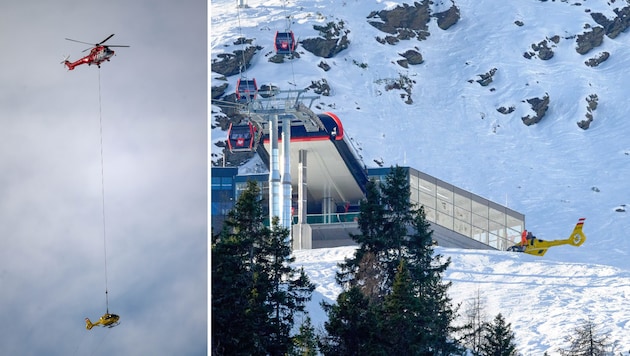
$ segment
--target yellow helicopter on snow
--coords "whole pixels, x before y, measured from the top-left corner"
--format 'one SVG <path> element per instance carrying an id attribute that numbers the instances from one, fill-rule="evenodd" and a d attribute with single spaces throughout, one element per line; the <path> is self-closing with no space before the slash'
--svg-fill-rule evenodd
<path id="1" fill-rule="evenodd" d="M 547 241 L 536 238 L 531 232 L 523 231 L 521 242 L 508 248 L 508 251 L 521 252 L 537 256 L 543 256 L 549 248 L 556 246 L 568 244 L 577 247 L 581 246 L 585 242 L 586 237 L 582 230 L 585 218 L 580 218 L 570 236 L 567 239 Z"/>
<path id="2" fill-rule="evenodd" d="M 92 329 L 93 326 L 97 326 L 100 325 L 104 327 L 108 327 L 111 328 L 119 324 L 119 319 L 120 319 L 119 315 L 107 313 L 100 317 L 98 321 L 92 323 L 89 318 L 85 318 L 86 325 L 86 329 L 88 330 Z"/>

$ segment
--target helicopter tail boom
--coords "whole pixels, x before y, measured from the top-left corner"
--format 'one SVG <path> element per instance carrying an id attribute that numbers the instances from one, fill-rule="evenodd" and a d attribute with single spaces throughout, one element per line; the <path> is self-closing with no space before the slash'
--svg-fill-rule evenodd
<path id="1" fill-rule="evenodd" d="M 69 61 L 69 55 L 63 57 L 62 61 L 59 63 L 64 65 L 70 70 L 74 69 L 74 65 Z"/>
<path id="2" fill-rule="evenodd" d="M 94 325 L 89 319 L 90 318 L 85 318 L 86 325 L 86 329 L 89 330 L 91 330 Z"/>
<path id="3" fill-rule="evenodd" d="M 73 70 L 74 68 L 77 64 L 75 64 L 66 59 L 61 63 L 64 64 L 68 69 L 69 70 Z"/>

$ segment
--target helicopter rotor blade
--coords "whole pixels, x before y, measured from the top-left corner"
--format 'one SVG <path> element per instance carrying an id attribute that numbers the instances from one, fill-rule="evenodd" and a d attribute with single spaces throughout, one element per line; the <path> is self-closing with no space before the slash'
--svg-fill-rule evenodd
<path id="1" fill-rule="evenodd" d="M 110 35 L 102 41 L 96 44 L 96 46 L 100 45 L 107 41 L 108 40 L 115 35 L 113 34 Z"/>
<path id="2" fill-rule="evenodd" d="M 84 50 L 81 52 L 85 52 L 94 48 L 100 46 L 114 36 L 114 34 L 111 34 L 102 41 L 98 43 L 94 44 L 82 41 L 80 41 L 68 38 L 64 38 L 67 40 L 79 43 L 86 44 L 93 46 Z M 130 47 L 127 45 L 109 45 L 105 47 Z"/>
<path id="3" fill-rule="evenodd" d="M 72 39 L 66 38 L 65 39 L 67 40 L 80 43 L 84 44 L 93 45 L 92 43 L 85 42 Z"/>

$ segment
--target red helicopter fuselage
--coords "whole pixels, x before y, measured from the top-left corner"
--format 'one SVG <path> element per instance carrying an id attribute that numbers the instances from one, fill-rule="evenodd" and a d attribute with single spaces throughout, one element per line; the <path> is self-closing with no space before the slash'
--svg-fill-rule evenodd
<path id="1" fill-rule="evenodd" d="M 72 62 L 65 60 L 64 63 L 68 68 L 69 70 L 73 70 L 77 66 L 82 64 L 86 64 L 90 65 L 94 64 L 100 67 L 101 62 L 108 61 L 116 53 L 106 46 L 96 46 L 90 50 L 90 53 L 86 56 L 76 61 Z"/>

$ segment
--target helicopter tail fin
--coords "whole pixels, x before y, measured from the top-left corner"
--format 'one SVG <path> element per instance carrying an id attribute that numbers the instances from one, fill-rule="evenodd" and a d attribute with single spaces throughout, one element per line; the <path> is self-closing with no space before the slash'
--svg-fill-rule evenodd
<path id="1" fill-rule="evenodd" d="M 75 66 L 69 61 L 69 56 L 70 58 L 69 54 L 67 57 L 66 55 L 60 63 L 65 65 L 68 69 L 69 70 L 73 70 Z"/>
<path id="2" fill-rule="evenodd" d="M 573 231 L 570 238 L 569 237 L 570 244 L 574 246 L 578 246 L 582 245 L 585 241 L 586 237 L 582 230 L 585 219 L 586 218 L 580 218 Z"/>
<path id="3" fill-rule="evenodd" d="M 85 318 L 86 325 L 86 329 L 89 330 L 91 330 L 94 325 L 92 323 L 89 319 L 90 318 Z"/>

